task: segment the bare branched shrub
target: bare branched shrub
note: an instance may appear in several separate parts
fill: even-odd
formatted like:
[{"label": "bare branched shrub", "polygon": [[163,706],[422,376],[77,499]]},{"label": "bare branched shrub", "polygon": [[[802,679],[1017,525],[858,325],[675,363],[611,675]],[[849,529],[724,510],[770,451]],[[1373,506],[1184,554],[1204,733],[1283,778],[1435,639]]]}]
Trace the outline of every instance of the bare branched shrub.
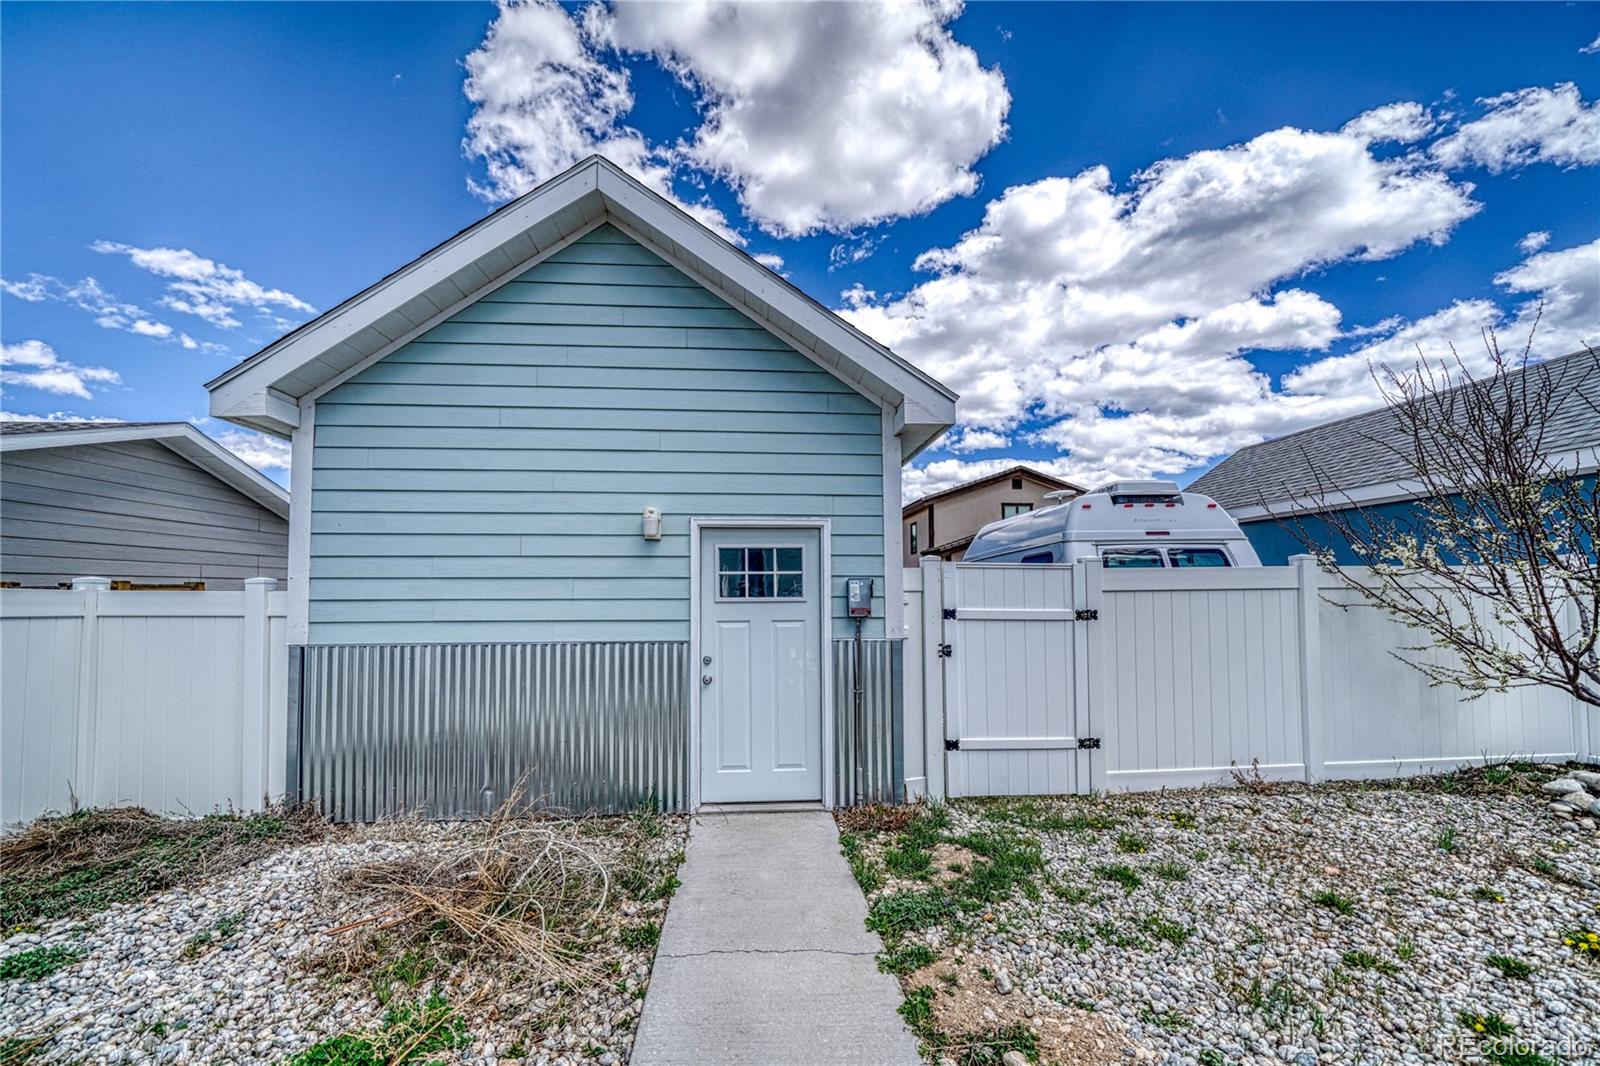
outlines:
[{"label": "bare branched shrub", "polygon": [[[1600,705],[1600,560],[1600,505],[1592,465],[1600,419],[1600,350],[1592,349],[1549,364],[1531,362],[1532,334],[1520,353],[1505,354],[1492,330],[1484,335],[1490,372],[1474,376],[1452,346],[1447,361],[1423,357],[1409,373],[1379,372],[1389,421],[1381,432],[1361,435],[1401,471],[1398,480],[1416,495],[1402,513],[1360,504],[1337,487],[1338,478],[1302,452],[1320,500],[1318,519],[1370,569],[1362,574],[1337,566],[1327,535],[1294,518],[1280,520],[1361,603],[1386,612],[1422,636],[1422,641],[1395,653],[1435,684],[1451,684],[1473,695],[1531,685],[1552,685],[1591,705]],[[1573,426],[1590,429],[1576,453],[1570,451]],[[1548,440],[1558,430],[1567,436],[1559,449]]]},{"label": "bare branched shrub", "polygon": [[1262,795],[1285,791],[1290,786],[1287,782],[1269,779],[1261,775],[1259,759],[1253,759],[1248,769],[1242,768],[1236,763],[1231,764],[1229,773],[1235,786],[1249,793]]}]

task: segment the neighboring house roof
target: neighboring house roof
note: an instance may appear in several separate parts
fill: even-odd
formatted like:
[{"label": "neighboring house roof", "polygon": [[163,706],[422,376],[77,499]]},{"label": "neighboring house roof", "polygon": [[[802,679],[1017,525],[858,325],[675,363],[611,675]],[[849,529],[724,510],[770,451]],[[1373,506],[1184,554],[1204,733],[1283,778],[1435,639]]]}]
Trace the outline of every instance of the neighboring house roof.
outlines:
[{"label": "neighboring house roof", "polygon": [[943,557],[955,551],[967,548],[975,537],[975,533],[923,550],[920,554],[925,556],[930,555]]},{"label": "neighboring house roof", "polygon": [[612,223],[858,391],[894,409],[903,458],[909,459],[954,424],[956,394],[794,287],[607,160],[594,155],[482,219],[360,293],[281,338],[207,384],[212,415],[283,437],[299,424],[298,401],[314,397],[415,338],[605,221]]},{"label": "neighboring house roof", "polygon": [[1081,494],[1086,490],[1082,487],[1024,465],[1019,464],[985,477],[978,478],[919,498],[904,506],[902,513],[905,518],[929,504],[951,496],[1017,476],[1024,476],[1051,485],[1056,491],[1067,490]]},{"label": "neighboring house roof", "polygon": [[0,452],[6,452],[89,445],[106,445],[132,441],[152,441],[160,444],[281,517],[288,518],[290,497],[286,490],[187,422],[40,422],[0,420]]},{"label": "neighboring house roof", "polygon": [[[1405,428],[1387,406],[1242,448],[1189,486],[1190,490],[1212,497],[1238,519],[1334,509],[1344,506],[1417,498],[1423,491],[1409,476]],[[1507,387],[1515,387],[1524,378],[1538,388],[1547,381],[1559,397],[1544,428],[1543,441],[1547,454],[1588,453],[1572,457],[1577,468],[1592,468],[1600,438],[1600,358],[1600,350],[1588,349],[1507,373]]]}]

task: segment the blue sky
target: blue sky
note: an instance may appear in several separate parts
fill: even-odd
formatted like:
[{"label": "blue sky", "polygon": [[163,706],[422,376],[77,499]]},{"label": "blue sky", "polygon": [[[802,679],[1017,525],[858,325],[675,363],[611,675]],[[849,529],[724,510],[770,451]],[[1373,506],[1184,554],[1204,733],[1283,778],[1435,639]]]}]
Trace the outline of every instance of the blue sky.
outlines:
[{"label": "blue sky", "polygon": [[[909,492],[937,488],[1021,457],[1080,480],[1116,473],[1189,478],[1241,444],[1373,405],[1369,362],[1394,365],[1453,341],[1472,359],[1484,324],[1521,343],[1538,299],[1546,303],[1540,355],[1600,341],[1600,5],[907,5],[894,9],[774,7],[731,13],[719,4],[557,8],[451,4],[4,4],[0,108],[6,162],[0,208],[0,317],[6,413],[140,419],[205,417],[203,382],[316,310],[324,310],[584,153],[603,150],[779,266],[791,280],[961,390],[963,427],[907,477]],[[212,421],[201,426],[284,480],[287,449]]]}]

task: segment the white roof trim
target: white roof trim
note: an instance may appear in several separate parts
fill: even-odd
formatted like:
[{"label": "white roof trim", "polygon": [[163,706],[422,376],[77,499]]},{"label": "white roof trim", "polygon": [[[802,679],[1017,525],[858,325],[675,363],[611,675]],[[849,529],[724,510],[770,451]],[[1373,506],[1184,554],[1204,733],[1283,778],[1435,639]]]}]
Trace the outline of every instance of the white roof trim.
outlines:
[{"label": "white roof trim", "polygon": [[593,156],[470,227],[354,297],[285,336],[209,383],[212,415],[284,436],[294,429],[289,407],[364,360],[403,344],[601,221],[613,222],[788,343],[867,396],[898,410],[897,427],[905,456],[921,450],[954,422],[956,394],[870,338],[604,159]]},{"label": "white roof trim", "polygon": [[289,492],[188,423],[178,422],[138,426],[130,426],[113,423],[72,429],[59,429],[36,433],[0,435],[0,452],[21,451],[88,445],[102,445],[144,440],[156,442],[283,518],[288,518],[290,507]]},{"label": "white roof trim", "polygon": [[[1427,495],[1426,488],[1415,479],[1354,487],[1260,504],[1226,508],[1230,516],[1240,522],[1312,514],[1412,500]],[[1556,469],[1570,475],[1585,475],[1595,473],[1600,467],[1600,447],[1588,447],[1552,454],[1546,457]]]}]

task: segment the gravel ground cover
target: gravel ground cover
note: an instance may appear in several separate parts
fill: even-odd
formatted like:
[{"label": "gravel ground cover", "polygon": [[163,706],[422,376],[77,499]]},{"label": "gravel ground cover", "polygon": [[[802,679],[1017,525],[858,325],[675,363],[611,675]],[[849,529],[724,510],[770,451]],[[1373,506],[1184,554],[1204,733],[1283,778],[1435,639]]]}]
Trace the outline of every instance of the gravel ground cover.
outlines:
[{"label": "gravel ground cover", "polygon": [[1600,834],[1552,816],[1541,788],[1560,768],[1523,766],[1470,771],[1395,786],[1273,786],[1243,778],[1239,787],[1109,797],[964,801],[893,819],[841,818],[844,844],[887,946],[882,965],[899,973],[908,998],[905,1012],[939,1063],[1044,1062],[1296,1063],[1493,1062],[1520,1066],[1600,1060]]},{"label": "gravel ground cover", "polygon": [[292,1063],[296,1066],[415,1062],[625,1063],[687,831],[684,820],[643,813],[632,817],[561,820],[499,816],[487,823],[395,823],[338,831],[266,854],[234,872],[77,914],[23,923],[0,941],[0,1062]]}]

